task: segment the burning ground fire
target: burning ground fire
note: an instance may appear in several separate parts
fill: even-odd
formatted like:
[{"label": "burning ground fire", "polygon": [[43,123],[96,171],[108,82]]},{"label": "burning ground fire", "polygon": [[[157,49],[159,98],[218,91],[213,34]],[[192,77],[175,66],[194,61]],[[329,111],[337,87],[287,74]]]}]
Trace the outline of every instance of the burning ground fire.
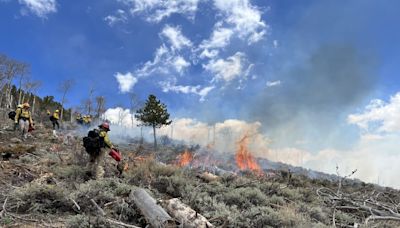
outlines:
[{"label": "burning ground fire", "polygon": [[193,154],[187,150],[184,150],[186,151],[182,154],[180,156],[179,160],[177,164],[178,166],[183,167],[189,165],[193,159]]},{"label": "burning ground fire", "polygon": [[248,142],[249,138],[246,134],[238,143],[238,149],[235,156],[236,163],[240,170],[250,170],[257,173],[261,173],[262,171],[260,167],[253,157],[248,149]]},{"label": "burning ground fire", "polygon": [[[260,166],[250,152],[248,148],[249,138],[250,136],[246,135],[238,141],[238,145],[237,150],[235,156],[236,165],[238,169],[243,171],[245,170],[249,170],[257,174],[262,174],[262,170]],[[208,153],[204,156],[205,154],[198,156],[194,157],[193,153],[186,149],[184,152],[177,157],[176,165],[180,167],[190,166],[193,167],[217,167],[221,160],[215,158],[215,157]]]}]

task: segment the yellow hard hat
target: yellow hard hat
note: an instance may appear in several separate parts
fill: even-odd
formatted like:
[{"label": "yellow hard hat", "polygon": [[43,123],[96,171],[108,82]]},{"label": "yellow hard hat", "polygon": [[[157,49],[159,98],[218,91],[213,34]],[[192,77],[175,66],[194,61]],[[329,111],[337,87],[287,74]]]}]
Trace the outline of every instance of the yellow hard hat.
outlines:
[{"label": "yellow hard hat", "polygon": [[60,110],[55,110],[56,113],[60,112],[58,111]]},{"label": "yellow hard hat", "polygon": [[16,107],[19,108],[23,108],[23,106],[24,105],[20,104]]},{"label": "yellow hard hat", "polygon": [[30,107],[29,103],[24,103],[23,106],[25,108],[30,108]]}]

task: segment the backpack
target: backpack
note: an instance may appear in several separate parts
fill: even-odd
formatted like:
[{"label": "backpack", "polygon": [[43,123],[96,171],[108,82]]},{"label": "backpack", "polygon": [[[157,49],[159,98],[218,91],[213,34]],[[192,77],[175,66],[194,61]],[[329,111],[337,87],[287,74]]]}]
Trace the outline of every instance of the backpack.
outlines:
[{"label": "backpack", "polygon": [[100,137],[99,132],[99,131],[95,129],[90,131],[89,131],[87,136],[83,138],[83,145],[88,153],[92,155],[97,154],[100,152],[101,148],[105,147],[104,146],[104,138]]},{"label": "backpack", "polygon": [[14,111],[12,111],[8,113],[8,117],[12,120],[15,120],[16,112]]}]

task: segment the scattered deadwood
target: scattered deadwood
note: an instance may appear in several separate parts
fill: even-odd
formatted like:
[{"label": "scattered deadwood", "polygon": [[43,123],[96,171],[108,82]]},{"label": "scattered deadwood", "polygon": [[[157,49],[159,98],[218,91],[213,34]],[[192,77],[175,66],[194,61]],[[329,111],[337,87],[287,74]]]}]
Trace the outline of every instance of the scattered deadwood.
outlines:
[{"label": "scattered deadwood", "polygon": [[157,205],[156,200],[149,195],[143,188],[139,188],[132,191],[129,197],[132,199],[143,215],[148,223],[150,223],[154,227],[176,227],[174,220],[170,216],[161,206]]},{"label": "scattered deadwood", "polygon": [[2,207],[2,211],[0,213],[0,218],[2,218],[6,215],[10,216],[10,217],[24,221],[33,222],[39,222],[39,220],[32,219],[28,218],[21,217],[16,215],[16,214],[9,212],[6,210],[6,206],[8,199],[8,197],[7,197],[4,202]]},{"label": "scattered deadwood", "polygon": [[113,219],[107,218],[107,221],[110,223],[126,227],[131,228],[140,228],[140,227],[124,223]]},{"label": "scattered deadwood", "polygon": [[317,189],[317,195],[324,200],[324,202],[332,207],[334,213],[333,218],[333,224],[336,224],[335,215],[335,210],[351,210],[361,212],[353,214],[359,221],[363,221],[367,225],[372,220],[389,220],[400,221],[399,204],[398,202],[388,202],[387,200],[383,200],[384,193],[375,191],[368,195],[364,194],[357,195],[353,193],[354,194],[347,194],[339,191],[335,191],[325,187]]},{"label": "scattered deadwood", "polygon": [[[107,218],[105,218],[109,223],[118,225],[130,228],[139,228],[139,227],[132,225],[124,223],[120,221],[105,217]],[[106,214],[102,208],[93,200],[95,199],[90,199],[91,203],[95,206],[102,216],[106,217]],[[80,210],[79,205],[77,205],[75,201],[73,201],[78,208],[79,208]]]},{"label": "scattered deadwood", "polygon": [[2,154],[4,159],[5,156],[7,159],[10,158],[19,158],[20,156],[29,153],[27,154],[32,154],[36,149],[36,147],[34,146],[30,146],[18,144],[16,145],[0,146],[0,154]]},{"label": "scattered deadwood", "polygon": [[204,172],[204,173],[199,174],[196,176],[204,181],[209,182],[217,181],[221,178],[220,177],[208,172]]},{"label": "scattered deadwood", "polygon": [[162,201],[163,206],[165,207],[168,213],[178,221],[179,221],[181,226],[187,228],[201,228],[214,227],[206,218],[185,204],[181,202],[178,198],[173,198],[173,199]]}]

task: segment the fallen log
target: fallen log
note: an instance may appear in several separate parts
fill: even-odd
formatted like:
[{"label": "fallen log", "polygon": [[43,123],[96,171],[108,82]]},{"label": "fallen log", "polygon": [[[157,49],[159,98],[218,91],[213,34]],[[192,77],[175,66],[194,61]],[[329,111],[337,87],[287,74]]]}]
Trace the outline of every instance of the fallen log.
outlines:
[{"label": "fallen log", "polygon": [[220,177],[208,172],[204,172],[204,173],[199,174],[196,176],[203,180],[207,182],[209,182],[216,181],[220,179]]},{"label": "fallen log", "polygon": [[177,198],[173,198],[173,199],[162,201],[163,206],[165,207],[168,213],[172,215],[176,220],[180,222],[180,226],[182,227],[189,228],[205,228],[214,227],[205,217],[198,213],[187,205],[183,203]]},{"label": "fallen log", "polygon": [[129,197],[132,199],[143,215],[148,223],[150,223],[153,227],[157,228],[172,227],[176,227],[174,220],[170,216],[161,206],[157,205],[156,200],[149,195],[143,188],[139,188],[132,191]]}]

